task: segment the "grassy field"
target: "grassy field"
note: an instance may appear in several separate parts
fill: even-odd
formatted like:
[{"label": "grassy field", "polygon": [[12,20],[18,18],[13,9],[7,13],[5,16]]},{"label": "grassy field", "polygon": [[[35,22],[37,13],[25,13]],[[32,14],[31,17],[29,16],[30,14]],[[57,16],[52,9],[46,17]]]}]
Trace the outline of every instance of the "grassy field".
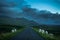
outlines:
[{"label": "grassy field", "polygon": [[[24,27],[20,26],[13,25],[15,26],[11,25],[0,25],[0,40],[8,40],[12,37],[14,36],[20,32],[22,32],[24,29]],[[12,32],[10,31],[14,28],[18,29],[17,30],[16,32]]]},{"label": "grassy field", "polygon": [[[43,26],[45,25],[41,26],[34,26],[33,29],[40,35],[45,38],[47,39],[45,40],[60,40],[60,26],[53,26],[49,25],[51,26],[45,26],[47,25]],[[43,29],[44,30],[49,32],[47,33],[51,33],[55,35],[53,37],[45,34],[46,33],[42,34],[40,31],[40,34],[38,30],[40,29]],[[52,37],[52,38],[51,39],[51,37]]]}]

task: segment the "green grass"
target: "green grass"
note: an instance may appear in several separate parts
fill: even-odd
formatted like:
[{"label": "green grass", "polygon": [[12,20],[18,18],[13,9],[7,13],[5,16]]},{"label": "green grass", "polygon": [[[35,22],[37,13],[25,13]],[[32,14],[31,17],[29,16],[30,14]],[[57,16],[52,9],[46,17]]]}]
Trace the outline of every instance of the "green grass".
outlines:
[{"label": "green grass", "polygon": [[[6,25],[3,24],[1,25],[0,26],[0,40],[8,40],[12,37],[19,33],[20,32],[22,32],[23,31],[25,27],[23,26],[11,25],[4,24]],[[15,32],[11,32],[12,28],[13,30],[14,28],[18,30]]]},{"label": "green grass", "polygon": [[12,32],[0,34],[0,40],[8,40],[20,32],[22,32],[24,28],[18,30],[17,31],[12,33]]},{"label": "green grass", "polygon": [[56,40],[60,40],[60,35],[55,35]]},{"label": "green grass", "polygon": [[33,28],[38,34],[47,40],[56,40],[54,36],[50,36],[49,34],[44,33],[42,34],[43,33],[39,32],[37,28]]},{"label": "green grass", "polygon": [[[37,26],[33,26],[34,30],[40,35],[41,34],[37,31],[36,30],[40,29],[38,28],[45,30],[46,30],[50,33],[53,33],[54,35],[54,39],[59,40],[60,40],[60,25],[41,25]],[[35,28],[36,28],[36,29],[35,30]]]}]

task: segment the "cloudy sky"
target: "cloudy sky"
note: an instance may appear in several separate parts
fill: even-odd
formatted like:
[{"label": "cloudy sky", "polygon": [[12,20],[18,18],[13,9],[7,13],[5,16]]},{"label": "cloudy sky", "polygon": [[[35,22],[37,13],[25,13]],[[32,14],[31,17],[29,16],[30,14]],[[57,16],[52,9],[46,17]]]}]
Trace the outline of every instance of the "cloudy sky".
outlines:
[{"label": "cloudy sky", "polygon": [[[47,11],[51,11],[53,13],[59,12],[60,13],[60,0],[25,0],[25,1],[24,0],[5,0],[5,1],[2,1],[3,3],[2,4],[4,4],[4,5],[8,5],[9,6],[9,5],[12,5],[10,7],[2,7],[3,9],[2,9],[2,12],[1,12],[1,9],[0,10],[1,13],[0,13],[0,15],[3,15],[3,16],[9,16],[9,17],[13,17],[13,18],[20,18],[20,17],[24,17],[31,20],[33,20],[39,23],[42,23],[42,24],[44,23],[44,24],[48,24],[49,23],[49,24],[56,24],[54,23],[55,21],[50,19],[47,19],[47,20],[42,18],[35,18],[36,16],[34,16],[35,14],[31,16],[31,15],[28,14],[28,13],[24,13],[23,15],[22,10],[20,8],[22,8],[24,5],[27,5],[27,4],[31,5],[32,8],[35,8],[39,10],[47,10]],[[60,22],[60,20],[58,22]],[[1,2],[1,0],[0,1]],[[5,2],[5,1],[7,1]],[[27,1],[25,2],[25,1]],[[16,5],[14,6],[14,5]],[[1,3],[0,4],[1,4]]]},{"label": "cloudy sky", "polygon": [[25,0],[29,3],[27,4],[30,4],[32,8],[35,8],[41,10],[48,10],[54,13],[57,12],[59,12],[60,14],[60,0]]},{"label": "cloudy sky", "polygon": [[[24,5],[28,5],[26,4],[31,5],[32,8],[35,8],[39,10],[44,10],[51,11],[53,13],[59,12],[60,15],[60,0],[6,0],[4,1],[2,0],[3,3],[9,5],[10,2],[10,4],[13,3],[14,5],[14,2],[16,6],[14,7],[4,7],[3,10],[4,8],[4,13],[0,13],[0,15],[9,15],[7,16],[17,17],[18,15],[18,17],[22,16],[22,14],[19,12],[21,11],[20,8]],[[24,17],[25,15],[26,14],[23,15]],[[1,0],[0,1],[1,3]],[[6,12],[6,13],[5,14],[5,12]]]}]

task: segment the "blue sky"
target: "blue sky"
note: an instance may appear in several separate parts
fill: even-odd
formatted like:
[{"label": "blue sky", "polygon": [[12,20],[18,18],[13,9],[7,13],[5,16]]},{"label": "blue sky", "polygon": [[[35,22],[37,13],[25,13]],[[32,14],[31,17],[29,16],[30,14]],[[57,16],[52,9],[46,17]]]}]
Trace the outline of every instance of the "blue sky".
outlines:
[{"label": "blue sky", "polygon": [[31,5],[32,8],[35,8],[39,10],[47,10],[53,12],[53,13],[58,12],[60,13],[60,0],[26,0],[29,5]]}]

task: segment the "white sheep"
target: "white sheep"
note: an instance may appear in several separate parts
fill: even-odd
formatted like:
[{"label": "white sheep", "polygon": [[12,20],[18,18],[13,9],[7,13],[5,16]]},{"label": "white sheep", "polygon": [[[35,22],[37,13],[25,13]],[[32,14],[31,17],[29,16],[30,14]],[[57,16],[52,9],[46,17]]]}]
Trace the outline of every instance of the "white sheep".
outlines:
[{"label": "white sheep", "polygon": [[12,32],[16,32],[16,29],[12,29]]},{"label": "white sheep", "polygon": [[12,32],[15,32],[13,29]]},{"label": "white sheep", "polygon": [[16,32],[16,29],[13,30]]},{"label": "white sheep", "polygon": [[42,30],[42,33],[45,33],[45,30]]},{"label": "white sheep", "polygon": [[39,32],[42,32],[42,29],[39,29]]},{"label": "white sheep", "polygon": [[48,34],[48,31],[44,32],[47,34]]}]

